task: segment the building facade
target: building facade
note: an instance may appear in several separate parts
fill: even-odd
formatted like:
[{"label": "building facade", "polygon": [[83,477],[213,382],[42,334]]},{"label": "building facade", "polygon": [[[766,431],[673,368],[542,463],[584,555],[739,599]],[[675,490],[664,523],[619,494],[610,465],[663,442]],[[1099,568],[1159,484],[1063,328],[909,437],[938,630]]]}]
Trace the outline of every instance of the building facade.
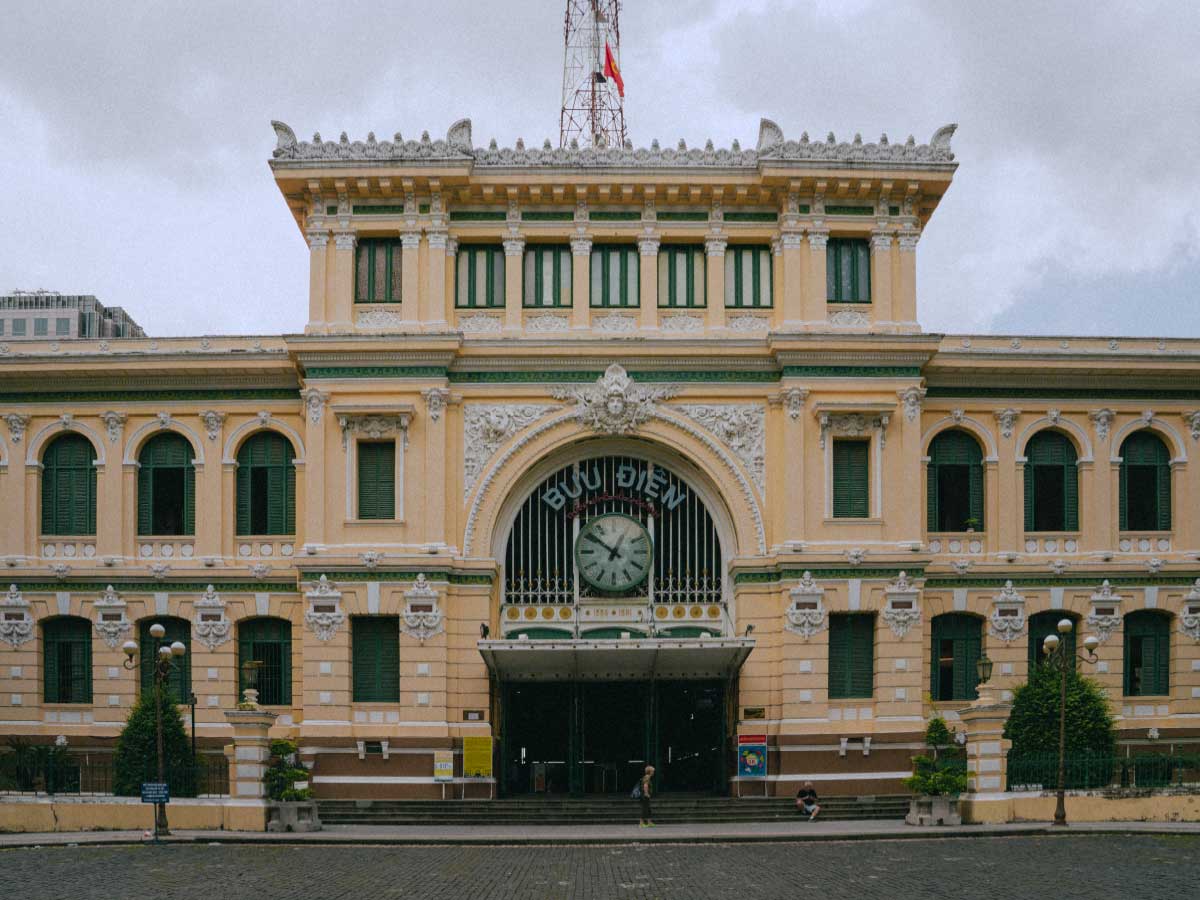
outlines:
[{"label": "building facade", "polygon": [[122,307],[107,307],[90,295],[65,295],[55,292],[40,290],[36,291],[17,291],[7,295],[0,295],[0,341],[49,340],[73,340],[83,338],[122,338],[145,337],[145,333]]},{"label": "building facade", "polygon": [[[307,329],[279,338],[208,337],[0,346],[0,551],[8,593],[0,602],[0,732],[100,750],[110,747],[141,686],[119,649],[158,620],[190,649],[176,692],[196,696],[194,730],[210,751],[230,741],[224,713],[250,685],[277,718],[272,734],[297,740],[319,797],[442,797],[434,753],[453,751],[458,796],[624,792],[646,761],[657,764],[664,790],[788,794],[810,778],[827,794],[896,792],[929,716],[957,717],[977,695],[977,659],[994,661],[991,690],[1003,696],[1024,680],[1042,638],[1062,616],[1103,639],[1096,667],[1126,745],[1200,744],[1200,394],[1200,340],[927,334],[918,325],[915,265],[921,234],[956,172],[949,125],[924,144],[791,140],[765,120],[755,149],[626,149],[476,148],[465,120],[440,140],[301,141],[280,122],[271,170],[311,254]],[[767,777],[746,785],[733,763],[738,735],[766,736]],[[463,767],[465,739],[493,737],[491,776]]]}]

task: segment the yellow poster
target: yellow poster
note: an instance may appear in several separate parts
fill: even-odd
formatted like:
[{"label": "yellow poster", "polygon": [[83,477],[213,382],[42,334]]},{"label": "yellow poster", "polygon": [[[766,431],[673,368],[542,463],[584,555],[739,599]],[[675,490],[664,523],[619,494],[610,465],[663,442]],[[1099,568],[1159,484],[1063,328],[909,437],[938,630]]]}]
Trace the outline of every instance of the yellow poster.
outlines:
[{"label": "yellow poster", "polygon": [[440,750],[434,752],[434,779],[436,782],[449,781],[453,781],[454,764],[453,761],[453,752],[448,750]]},{"label": "yellow poster", "polygon": [[493,739],[489,737],[464,737],[464,750],[463,773],[465,777],[492,777]]}]

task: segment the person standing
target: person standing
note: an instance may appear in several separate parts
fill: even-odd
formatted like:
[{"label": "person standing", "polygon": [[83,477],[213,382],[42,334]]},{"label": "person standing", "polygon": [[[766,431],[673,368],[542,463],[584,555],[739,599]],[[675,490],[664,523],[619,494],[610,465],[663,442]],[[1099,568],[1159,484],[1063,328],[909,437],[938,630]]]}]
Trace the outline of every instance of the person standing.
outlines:
[{"label": "person standing", "polygon": [[811,781],[806,781],[803,786],[797,794],[796,803],[798,811],[807,815],[810,821],[816,817],[820,810],[818,803],[818,796]]},{"label": "person standing", "polygon": [[653,766],[647,765],[637,788],[637,795],[640,805],[640,827],[653,827],[651,804],[652,790],[651,783],[655,770]]}]

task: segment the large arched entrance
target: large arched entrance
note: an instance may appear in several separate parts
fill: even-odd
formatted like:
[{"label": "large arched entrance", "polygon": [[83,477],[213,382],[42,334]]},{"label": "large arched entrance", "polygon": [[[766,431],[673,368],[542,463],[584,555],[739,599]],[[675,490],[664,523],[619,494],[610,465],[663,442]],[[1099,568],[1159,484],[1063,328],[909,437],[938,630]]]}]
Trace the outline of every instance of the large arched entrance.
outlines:
[{"label": "large arched entrance", "polygon": [[715,492],[683,461],[648,443],[632,441],[581,445],[534,468],[505,505],[494,549],[503,569],[498,638],[479,641],[492,675],[497,708],[499,781],[502,794],[610,794],[628,792],[646,763],[657,766],[659,791],[715,793],[724,792],[735,677],[753,642],[734,636],[726,561],[732,553],[730,520]]}]

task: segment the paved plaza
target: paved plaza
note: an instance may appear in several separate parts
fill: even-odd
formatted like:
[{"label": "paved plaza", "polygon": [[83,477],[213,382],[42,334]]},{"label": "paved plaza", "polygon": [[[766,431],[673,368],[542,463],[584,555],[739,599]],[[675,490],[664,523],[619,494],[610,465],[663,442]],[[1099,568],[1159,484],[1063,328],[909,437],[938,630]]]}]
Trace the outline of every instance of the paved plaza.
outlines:
[{"label": "paved plaza", "polygon": [[903,841],[581,846],[438,846],[414,847],[270,845],[62,846],[0,850],[0,878],[9,896],[32,900],[104,897],[213,900],[220,897],[287,898],[450,898],[468,900],[475,898],[695,898],[898,898],[902,897],[973,898],[1169,898],[1193,896],[1200,873],[1200,835],[1094,835],[953,838]]}]

